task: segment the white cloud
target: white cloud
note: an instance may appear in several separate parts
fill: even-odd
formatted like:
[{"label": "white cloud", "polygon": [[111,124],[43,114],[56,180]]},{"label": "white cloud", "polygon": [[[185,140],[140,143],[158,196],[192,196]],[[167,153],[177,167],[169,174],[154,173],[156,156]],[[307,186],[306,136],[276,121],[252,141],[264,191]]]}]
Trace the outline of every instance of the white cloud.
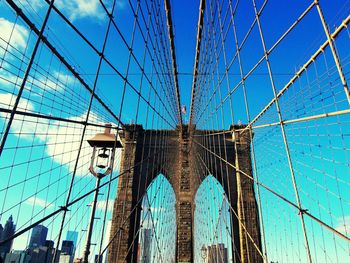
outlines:
[{"label": "white cloud", "polygon": [[16,71],[16,69],[12,70],[13,65],[7,62],[16,60],[15,56],[9,54],[5,55],[5,52],[12,53],[19,52],[23,53],[27,45],[28,38],[29,32],[26,28],[18,24],[13,23],[6,19],[0,17],[0,56],[1,60],[0,75],[0,85],[6,88],[10,85],[17,85],[21,83],[21,78],[16,76],[14,73],[9,73]]},{"label": "white cloud", "polygon": [[40,198],[36,197],[31,197],[24,202],[27,204],[33,206],[37,206],[43,208],[52,208],[53,206],[54,205],[49,202]]},{"label": "white cloud", "polygon": [[72,21],[83,18],[94,18],[99,20],[103,20],[105,17],[105,12],[99,1],[100,0],[73,0],[75,1],[69,0],[61,0],[56,2],[56,6],[60,9],[65,11],[69,13],[69,17]]},{"label": "white cloud", "polygon": [[[99,200],[101,201],[97,201],[97,205],[96,208],[100,210],[105,210],[107,201],[105,200]],[[109,200],[108,203],[107,211],[110,212],[114,211],[113,210],[114,200]],[[92,205],[92,202],[89,204]]]},{"label": "white cloud", "polygon": [[127,2],[126,4],[126,0],[117,0],[116,3],[116,9],[122,9],[126,8]]},{"label": "white cloud", "polygon": [[31,0],[29,3],[27,0],[23,1],[23,0],[21,2],[22,5],[28,9],[30,4],[30,7],[34,9],[35,11],[39,11],[44,5],[47,5],[44,1],[40,0]]},{"label": "white cloud", "polygon": [[[14,48],[13,47],[17,49],[22,50],[26,47],[27,43],[28,35],[28,30],[24,27],[18,24],[15,24],[9,21],[4,18],[0,18],[0,36],[1,40],[0,45],[5,47],[6,43],[10,43],[12,45],[8,48],[10,49]],[[0,55],[4,55],[3,54],[4,51],[0,51]]]},{"label": "white cloud", "polygon": [[[38,140],[46,144],[46,153],[57,163],[64,165],[66,165],[70,172],[74,171],[75,162],[80,144],[82,133],[82,125],[69,125],[63,124],[57,121],[49,121],[45,119],[41,119],[34,117],[16,115],[11,127],[11,129],[15,136],[20,136],[21,139],[32,140],[33,136]],[[87,128],[80,155],[79,166],[83,166],[77,170],[77,175],[80,176],[87,173],[92,151],[86,140],[86,139],[94,136],[96,132]],[[0,107],[10,109],[12,108],[15,100],[15,96],[8,94],[0,94]],[[21,97],[21,99],[17,109],[24,111],[34,111],[34,107],[31,102]],[[89,122],[102,124],[101,119],[96,113],[91,112],[89,118]],[[115,170],[118,170],[118,165],[120,161],[120,149],[117,148],[115,164]],[[84,120],[86,117],[86,113],[82,114],[83,115],[70,117],[71,120]],[[5,121],[8,114],[6,113],[0,113],[0,117]]]},{"label": "white cloud", "polygon": [[[57,71],[53,71],[50,75],[44,76],[38,76],[35,78],[29,76],[26,83],[26,90],[29,91],[35,90],[34,96],[42,96],[45,91],[50,90],[59,92],[63,92],[67,86],[72,86],[75,82],[75,78],[71,75],[63,73]],[[0,68],[0,83],[5,89],[8,88],[13,87],[14,84],[16,88],[19,88],[22,83],[22,78],[16,75],[11,74],[7,71],[2,71]]]},{"label": "white cloud", "polygon": [[[17,62],[15,56],[8,55],[4,58],[6,48],[11,53],[15,52],[14,49],[16,49],[20,52],[23,53],[27,45],[29,31],[24,27],[9,21],[4,18],[0,18],[0,47],[0,57],[5,59],[1,62],[0,75],[0,85],[2,85],[4,89],[9,88],[14,86],[18,88],[22,82],[22,78],[16,75],[17,68],[13,68],[12,64],[8,63],[10,61]],[[58,91],[63,91],[66,85],[72,85],[75,80],[73,76],[57,71],[53,70],[51,74],[53,76],[39,76],[33,79],[30,75],[27,81],[26,89],[31,90],[28,84],[34,85],[33,89],[41,89],[33,95],[39,95],[41,94],[40,90],[46,90],[50,89]],[[38,8],[40,6],[36,0],[33,4]],[[6,43],[10,43],[9,47]]]},{"label": "white cloud", "polygon": [[62,83],[73,84],[75,82],[75,78],[71,75],[65,74],[61,72],[55,71],[53,73],[54,78],[58,80],[58,81]]},{"label": "white cloud", "polygon": [[350,232],[350,215],[346,215],[348,216],[344,216],[344,219],[343,217],[339,218],[338,217],[338,222],[336,228],[336,230],[344,234],[346,234],[346,232],[349,236]]},{"label": "white cloud", "polygon": [[[58,0],[55,5],[61,10],[67,12],[69,17],[72,21],[80,19],[89,18],[93,18],[95,22],[101,21],[107,18],[106,13],[99,0]],[[115,10],[121,10],[125,9],[126,5],[126,0],[117,0]],[[112,1],[103,1],[108,11],[110,12],[112,7]]]},{"label": "white cloud", "polygon": [[[25,0],[17,0],[16,3],[17,4],[18,4],[21,9],[26,10],[34,10],[36,12],[40,11],[40,9],[47,5],[47,3],[45,1],[41,0],[29,0],[31,1]],[[40,13],[38,14],[42,16],[44,14],[40,14]]]},{"label": "white cloud", "polygon": [[15,85],[17,88],[22,82],[22,78],[12,74],[10,74],[7,72],[1,73],[1,68],[0,70],[0,85],[5,86],[12,85],[10,86]]},{"label": "white cloud", "polygon": [[[17,115],[13,121],[11,127],[12,131],[17,135],[21,134],[21,138],[28,139],[32,138],[33,134],[38,134],[45,133],[47,129],[47,120],[39,120],[38,118],[27,116],[21,116]],[[13,107],[17,96],[10,94],[0,94],[0,107],[11,110]],[[18,110],[27,112],[28,111],[33,111],[34,107],[32,103],[25,99],[21,98],[18,105]],[[0,113],[0,117],[7,123],[8,113]],[[25,122],[22,121],[25,117]],[[37,137],[40,139],[40,136]]]},{"label": "white cloud", "polygon": [[[16,99],[16,95],[9,94],[4,94],[0,93],[0,107],[3,108],[8,109],[12,109],[14,105]],[[33,105],[29,101],[25,99],[21,99],[18,106],[18,109],[24,111],[31,111],[34,109]]]},{"label": "white cloud", "polygon": [[36,90],[40,94],[44,92],[46,90],[52,90],[61,92],[65,90],[65,87],[69,85],[73,85],[75,81],[74,77],[71,75],[65,74],[57,71],[53,71],[51,74],[52,76],[47,75],[46,77],[42,76],[34,78],[34,79],[30,76],[28,79],[27,84],[29,84],[33,85],[32,88],[27,87],[28,90]]}]

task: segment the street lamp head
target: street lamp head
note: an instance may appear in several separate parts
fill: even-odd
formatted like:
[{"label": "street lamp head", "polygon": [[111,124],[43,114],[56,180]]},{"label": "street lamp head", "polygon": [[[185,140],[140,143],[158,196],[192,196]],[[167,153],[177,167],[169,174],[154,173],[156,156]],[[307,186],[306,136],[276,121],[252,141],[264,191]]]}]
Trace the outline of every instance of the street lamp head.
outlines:
[{"label": "street lamp head", "polygon": [[[93,147],[93,151],[91,159],[91,162],[89,170],[95,177],[101,178],[108,174],[110,174],[112,170],[114,160],[115,148],[122,148],[122,144],[118,139],[118,135],[111,134],[111,124],[106,124],[104,133],[100,133],[96,134],[92,139],[87,140],[90,146]],[[108,169],[104,173],[98,172],[94,170],[94,165],[100,169]],[[96,152],[98,157],[95,159]]]},{"label": "street lamp head", "polygon": [[89,144],[91,147],[104,148],[113,148],[115,145],[115,148],[122,148],[122,145],[120,141],[114,134],[111,134],[111,129],[112,125],[110,124],[106,124],[106,127],[104,133],[99,133],[97,134],[92,138],[88,140],[87,140]]}]

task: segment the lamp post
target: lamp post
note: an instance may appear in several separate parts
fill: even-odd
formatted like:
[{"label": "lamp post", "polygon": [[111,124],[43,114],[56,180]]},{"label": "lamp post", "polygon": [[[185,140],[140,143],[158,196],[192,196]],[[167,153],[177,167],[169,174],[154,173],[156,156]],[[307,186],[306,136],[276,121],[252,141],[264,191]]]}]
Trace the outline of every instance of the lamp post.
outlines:
[{"label": "lamp post", "polygon": [[[88,263],[88,259],[90,252],[91,240],[96,209],[97,202],[99,191],[100,183],[101,179],[112,172],[114,162],[115,150],[117,148],[122,148],[121,142],[119,141],[117,136],[111,133],[111,124],[107,124],[104,133],[97,134],[91,139],[87,140],[89,144],[93,149],[90,165],[89,169],[90,173],[96,177],[96,183],[94,196],[88,230],[87,235],[86,244],[83,256],[83,263]],[[100,169],[98,173],[95,169],[95,166]],[[97,158],[95,157],[97,152]]]},{"label": "lamp post", "polygon": [[201,249],[201,256],[203,260],[204,263],[207,256],[207,249],[204,244]]}]

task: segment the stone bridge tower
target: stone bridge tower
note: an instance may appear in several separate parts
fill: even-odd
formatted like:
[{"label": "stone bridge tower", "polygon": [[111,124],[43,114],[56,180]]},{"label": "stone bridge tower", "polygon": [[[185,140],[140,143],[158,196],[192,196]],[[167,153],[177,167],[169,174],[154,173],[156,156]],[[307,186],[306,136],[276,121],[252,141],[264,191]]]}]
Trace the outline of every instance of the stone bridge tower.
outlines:
[{"label": "stone bridge tower", "polygon": [[[128,125],[121,136],[124,145],[121,163],[120,171],[124,171],[119,180],[117,196],[114,205],[111,231],[110,236],[112,240],[108,250],[108,263],[131,262],[137,262],[138,240],[138,230],[140,226],[141,203],[138,201],[154,178],[161,173],[168,179],[174,190],[176,198],[177,237],[176,262],[193,262],[194,236],[194,213],[195,209],[194,200],[196,192],[202,181],[210,174],[214,175],[222,185],[229,200],[232,210],[230,210],[233,227],[232,231],[234,238],[232,255],[242,262],[262,262],[262,258],[258,253],[255,246],[261,247],[258,213],[252,180],[243,175],[228,165],[222,165],[220,158],[224,158],[244,173],[252,175],[250,152],[250,137],[248,131],[242,135],[236,133],[234,143],[230,133],[219,133],[222,135],[213,137],[216,141],[210,149],[205,149],[193,140],[193,136],[201,135],[208,131],[188,131],[188,126],[184,125],[171,131],[144,130],[141,125]],[[216,158],[211,158],[200,163],[196,157],[207,151],[211,151],[216,154]],[[250,237],[246,234],[246,230],[250,233]],[[160,145],[158,140],[165,142]],[[241,220],[239,224],[238,216]]]}]

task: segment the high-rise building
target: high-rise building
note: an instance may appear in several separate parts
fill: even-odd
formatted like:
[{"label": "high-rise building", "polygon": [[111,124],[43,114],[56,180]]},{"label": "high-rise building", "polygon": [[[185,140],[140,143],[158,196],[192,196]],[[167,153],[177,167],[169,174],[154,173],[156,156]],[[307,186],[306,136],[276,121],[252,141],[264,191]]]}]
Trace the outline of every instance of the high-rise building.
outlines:
[{"label": "high-rise building", "polygon": [[73,255],[74,251],[74,245],[73,241],[69,240],[63,240],[62,243],[61,253],[67,255]]},{"label": "high-rise building", "polygon": [[5,259],[4,262],[5,263],[29,263],[31,262],[31,258],[27,251],[18,250],[14,250],[7,254]]},{"label": "high-rise building", "polygon": [[74,258],[74,245],[73,241],[69,240],[63,240],[62,242],[61,253],[59,261],[59,263],[72,263]]},{"label": "high-rise building", "polygon": [[147,228],[145,228],[141,230],[141,243],[140,241],[141,246],[141,250],[140,263],[148,263],[152,262],[151,257],[151,250],[152,234],[152,230]]},{"label": "high-rise building", "polygon": [[99,255],[95,255],[94,262],[95,263],[102,263],[103,262],[103,258],[102,254],[99,258]]},{"label": "high-rise building", "polygon": [[227,248],[223,245],[225,244],[219,243],[217,246],[218,261],[216,262],[221,263],[227,263],[228,261],[228,253]]},{"label": "high-rise building", "polygon": [[73,261],[73,259],[71,255],[63,254],[61,254],[59,258],[59,263],[72,263]]},{"label": "high-rise building", "polygon": [[[40,246],[30,249],[26,250],[30,253],[31,259],[30,263],[52,263],[55,251],[55,249],[50,247],[44,246]],[[55,263],[57,263],[59,262],[60,252],[58,249],[57,253],[57,257],[55,261]]]},{"label": "high-rise building", "polygon": [[74,231],[71,231],[71,230],[67,232],[66,236],[66,240],[68,241],[72,241],[74,246],[73,252],[72,256],[74,257],[77,246],[78,238],[78,232]]},{"label": "high-rise building", "polygon": [[66,240],[73,241],[74,247],[78,246],[77,245],[78,236],[78,232],[74,231],[71,231],[71,230],[67,232],[66,236]]},{"label": "high-rise building", "polygon": [[42,225],[38,225],[33,228],[29,244],[29,248],[33,248],[41,246],[45,246],[46,239],[48,231],[48,230],[49,229]]},{"label": "high-rise building", "polygon": [[228,261],[228,252],[226,247],[222,243],[218,243],[220,244],[209,246],[208,245],[207,252],[207,262],[210,263],[227,263]]},{"label": "high-rise building", "polygon": [[52,240],[46,240],[45,243],[45,247],[47,247],[53,249],[54,247],[54,241]]},{"label": "high-rise building", "polygon": [[0,223],[0,240],[2,235],[3,229],[3,227]]},{"label": "high-rise building", "polygon": [[[11,237],[15,232],[15,223],[14,225],[12,214],[7,221],[4,228],[3,229],[1,234],[0,241],[6,240],[7,239]],[[0,257],[1,255],[4,259],[5,254],[10,252],[12,246],[13,240],[11,240],[0,246]]]}]

